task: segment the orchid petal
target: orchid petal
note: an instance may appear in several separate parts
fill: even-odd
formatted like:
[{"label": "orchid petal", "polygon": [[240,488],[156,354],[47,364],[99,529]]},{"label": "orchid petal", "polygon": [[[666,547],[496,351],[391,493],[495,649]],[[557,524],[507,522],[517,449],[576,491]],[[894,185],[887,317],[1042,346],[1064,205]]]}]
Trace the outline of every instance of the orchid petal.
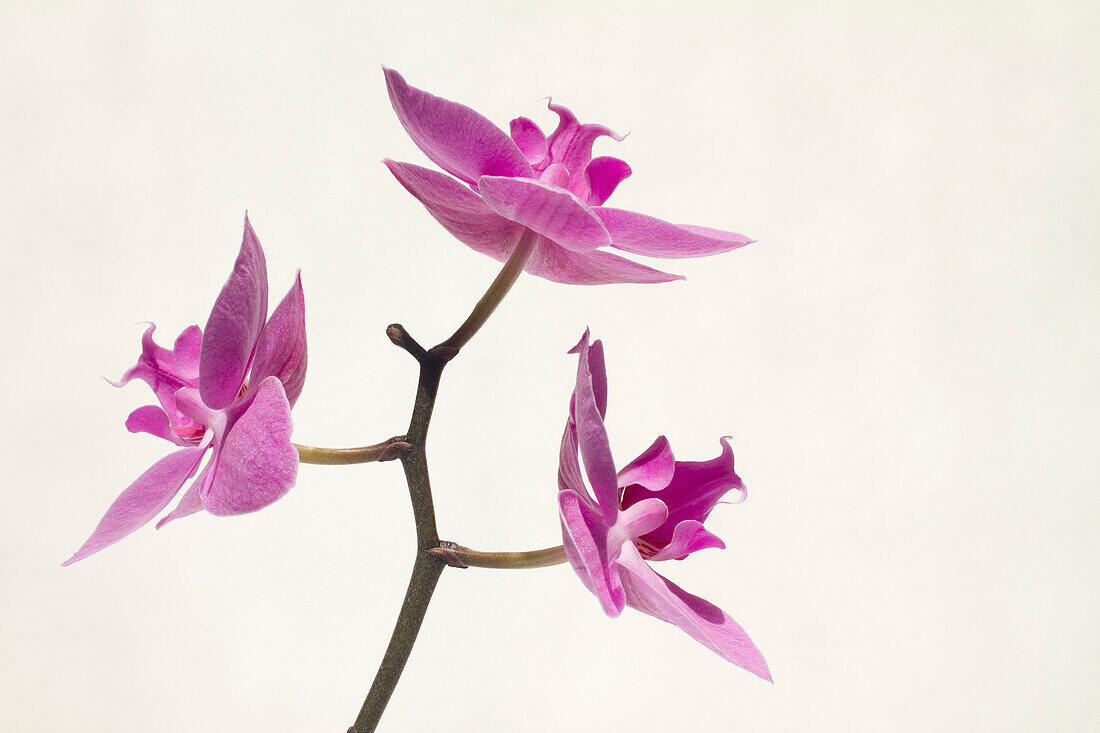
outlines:
[{"label": "orchid petal", "polygon": [[152,338],[157,326],[150,323],[142,336],[142,352],[134,366],[127,370],[118,382],[108,380],[114,387],[122,387],[135,378],[144,381],[151,389],[164,410],[173,417],[177,416],[173,396],[179,389],[189,385],[188,381],[182,377],[177,369],[176,360],[173,352],[157,344]]},{"label": "orchid petal", "polygon": [[[547,166],[540,174],[537,180],[541,183],[546,185],[563,189],[568,189],[570,178],[570,173],[564,165],[559,163],[554,163]],[[583,199],[579,199],[583,203]]]},{"label": "orchid petal", "polygon": [[265,507],[283,496],[295,482],[298,464],[298,453],[290,439],[292,428],[290,408],[283,385],[277,377],[271,376],[260,383],[248,408],[229,429],[220,446],[215,444],[213,477],[202,493],[203,506],[211,513],[217,515],[232,515],[253,512]]},{"label": "orchid petal", "polygon": [[559,450],[559,461],[558,482],[559,490],[568,490],[573,491],[590,503],[592,503],[583,479],[579,462],[577,434],[575,421],[571,416],[565,428]]},{"label": "orchid petal", "polygon": [[[591,152],[594,141],[601,136],[607,136],[618,141],[625,139],[606,126],[592,123],[581,124],[570,110],[563,106],[554,104],[551,100],[547,106],[559,116],[558,126],[548,139],[551,159],[555,162],[562,163],[574,174],[582,172],[592,159]],[[585,185],[582,175],[576,175],[574,181],[576,186]]]},{"label": "orchid petal", "polygon": [[204,509],[201,498],[201,493],[204,486],[209,480],[214,461],[210,461],[193,481],[173,510],[159,520],[155,526],[158,530],[170,522],[196,513]]},{"label": "orchid petal", "polygon": [[772,680],[766,661],[742,627],[718,607],[685,591],[653,570],[643,561],[636,548],[629,545],[624,547],[617,564],[620,570],[619,574],[627,604],[640,611],[677,626],[693,638],[728,661],[768,681]]},{"label": "orchid petal", "polygon": [[602,205],[616,189],[620,183],[632,174],[630,166],[623,160],[609,156],[602,156],[593,159],[585,168],[583,177],[584,187],[578,192],[578,196],[592,206]]},{"label": "orchid petal", "polygon": [[543,237],[530,255],[524,269],[529,273],[555,282],[579,285],[597,285],[617,283],[660,283],[684,279],[683,276],[668,273],[637,263],[613,253],[600,250],[596,250],[580,253],[568,250]]},{"label": "orchid petal", "polygon": [[725,494],[732,490],[740,493],[737,502],[743,501],[747,493],[745,486],[734,470],[734,456],[727,437],[721,438],[722,452],[716,458],[706,461],[676,461],[673,477],[665,488],[655,491],[638,484],[625,486],[622,496],[622,505],[627,506],[650,497],[661,498],[669,508],[669,519],[661,528],[641,538],[657,549],[672,542],[675,527],[685,520],[694,520],[702,523]]},{"label": "orchid petal", "polygon": [[457,239],[478,252],[488,255],[501,262],[506,261],[518,242],[524,227],[500,216],[491,210],[479,196],[453,178],[433,170],[387,159],[384,163],[403,186],[424,205],[432,216]]},{"label": "orchid petal", "polygon": [[602,341],[597,338],[592,344],[588,351],[589,370],[591,375],[593,392],[595,402],[601,418],[606,417],[607,405],[607,380],[604,351]]},{"label": "orchid petal", "polygon": [[177,432],[173,431],[167,415],[162,408],[152,405],[147,405],[138,408],[131,412],[125,423],[126,428],[132,433],[146,433],[169,441],[177,445],[185,446],[189,444]]},{"label": "orchid petal", "polygon": [[686,558],[690,554],[700,550],[713,548],[724,549],[726,544],[716,535],[705,529],[702,523],[695,520],[685,520],[676,525],[671,539],[668,544],[661,548],[654,547],[647,542],[644,537],[639,537],[636,543],[642,554],[650,561],[661,561],[674,559],[681,560]]},{"label": "orchid petal", "polygon": [[634,484],[638,484],[651,491],[658,491],[667,487],[673,476],[675,469],[675,460],[667,439],[663,436],[659,436],[650,447],[618,473],[618,482],[620,487],[626,487]]},{"label": "orchid petal", "polygon": [[597,216],[571,192],[533,179],[484,176],[478,181],[478,190],[485,202],[500,215],[525,226],[545,236],[561,246],[573,251],[584,252],[612,243],[612,239]]},{"label": "orchid petal", "polygon": [[69,565],[116,543],[148,522],[167,505],[197,468],[205,449],[196,447],[173,452],[156,462],[123,491],[110,506],[92,534],[76,553],[62,564]]},{"label": "orchid petal", "polygon": [[589,367],[592,379],[593,392],[598,409],[602,418],[606,416],[607,402],[607,381],[604,351],[602,341],[597,339],[589,346],[588,342],[591,330],[586,329],[579,342],[566,353],[573,354],[580,354],[583,350],[588,349]]},{"label": "orchid petal", "polygon": [[208,407],[202,400],[198,389],[190,387],[179,390],[175,396],[175,404],[181,415],[195,424],[206,428],[212,437],[216,435],[219,439],[224,435],[228,420],[227,410],[214,410]]},{"label": "orchid petal", "polygon": [[199,360],[201,377],[199,387],[203,402],[212,409],[221,409],[229,406],[237,395],[247,373],[255,346],[267,315],[268,285],[264,253],[246,215],[241,247],[232,272],[217,299],[204,329]]},{"label": "orchid petal", "polygon": [[532,166],[536,166],[544,160],[548,153],[548,144],[546,136],[535,122],[525,117],[518,117],[510,122],[510,136]]},{"label": "orchid petal", "polygon": [[608,556],[607,529],[597,510],[591,507],[577,494],[571,491],[560,491],[558,497],[563,536],[563,545],[567,558],[584,585],[597,597],[607,616],[616,617],[621,613],[624,603],[623,591],[613,564]]},{"label": "orchid petal", "polygon": [[614,540],[609,542],[614,549],[619,545],[632,542],[635,538],[645,534],[657,528],[667,519],[668,509],[662,501],[654,497],[635,504],[619,512],[613,528],[615,535]]},{"label": "orchid petal", "polygon": [[184,329],[175,341],[173,351],[174,361],[177,374],[187,383],[193,385],[198,384],[199,378],[199,361],[201,349],[202,331],[196,324]]},{"label": "orchid petal", "polygon": [[589,361],[589,345],[582,343],[579,355],[576,383],[573,395],[579,446],[586,474],[596,499],[605,517],[614,517],[618,511],[619,501],[616,473],[603,418],[598,408]]},{"label": "orchid petal", "polygon": [[487,119],[469,107],[438,97],[409,85],[397,71],[384,68],[388,94],[399,120],[414,142],[426,156],[446,171],[468,183],[473,183],[485,175],[521,176],[530,177],[534,172],[524,155],[511,138]]},{"label": "orchid petal", "polygon": [[676,225],[644,214],[606,207],[599,207],[592,210],[606,227],[611,235],[613,247],[637,254],[665,258],[687,258],[707,256],[728,251],[750,244],[753,240],[740,234],[705,228]]},{"label": "orchid petal", "polygon": [[283,384],[289,403],[293,407],[302,391],[306,373],[307,361],[304,298],[299,270],[294,283],[287,294],[274,310],[261,331],[257,344],[250,379],[251,383],[257,384],[269,376],[276,376]]}]

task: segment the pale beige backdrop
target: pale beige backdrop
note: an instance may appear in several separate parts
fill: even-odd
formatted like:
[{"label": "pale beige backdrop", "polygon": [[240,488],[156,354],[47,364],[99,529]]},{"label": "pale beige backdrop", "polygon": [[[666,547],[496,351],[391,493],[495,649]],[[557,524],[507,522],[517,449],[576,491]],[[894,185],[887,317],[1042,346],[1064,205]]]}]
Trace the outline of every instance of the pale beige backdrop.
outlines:
[{"label": "pale beige backdrop", "polygon": [[87,561],[61,569],[116,493],[166,450],[163,442],[123,431],[127,411],[149,400],[143,386],[108,387],[137,356],[141,320],[155,320],[166,336],[204,318],[235,256],[246,208],[267,251],[273,293],[281,296],[301,266],[308,307],[311,371],[294,419],[299,441],[332,446],[371,442],[403,430],[415,382],[409,359],[384,339],[384,325],[399,320],[425,342],[450,333],[497,269],[449,237],[379,164],[384,156],[425,163],[390,111],[379,65],[395,66],[414,84],[471,105],[501,125],[522,113],[550,126],[544,95],[631,136],[596,150],[628,159],[635,172],[612,202],[677,221],[741,230],[760,243],[715,259],[669,264],[687,283],[578,289],[526,278],[445,377],[429,448],[443,536],[488,550],[539,547],[560,541],[554,498],[557,447],[576,361],[565,353],[587,325],[608,345],[612,448],[623,463],[664,432],[681,458],[709,458],[729,433],[750,494],[745,505],[718,508],[710,523],[729,545],[664,569],[681,584],[723,606],[750,631],[774,669],[774,687],[728,665],[672,627],[632,612],[609,621],[566,566],[531,572],[447,571],[383,730],[494,733],[626,730],[803,731],[1091,731],[1100,727],[1097,526],[1100,155],[1095,3],[581,3],[225,4],[21,3],[0,3],[0,294],[3,511],[0,515],[0,730],[38,732],[344,731],[371,681],[404,590],[414,535],[399,466],[303,467],[294,491],[260,514],[224,520],[201,514],[157,532],[150,527]]}]

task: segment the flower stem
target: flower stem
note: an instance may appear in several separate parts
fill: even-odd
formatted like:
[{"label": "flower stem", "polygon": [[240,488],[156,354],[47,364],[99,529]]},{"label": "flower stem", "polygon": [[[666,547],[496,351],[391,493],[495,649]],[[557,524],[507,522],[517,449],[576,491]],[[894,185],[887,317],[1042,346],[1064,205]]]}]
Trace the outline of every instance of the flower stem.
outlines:
[{"label": "flower stem", "polygon": [[452,542],[443,541],[438,547],[432,549],[431,553],[443,558],[452,567],[476,567],[498,569],[530,569],[557,565],[566,562],[564,547],[560,545],[539,550],[516,552],[488,552],[473,550]]},{"label": "flower stem", "polygon": [[389,643],[369,692],[349,733],[373,733],[377,726],[407,662],[446,561],[431,550],[440,546],[426,457],[426,439],[443,370],[446,365],[477,332],[497,307],[521,273],[539,236],[526,229],[511,256],[470,315],[449,339],[426,351],[398,323],[387,327],[387,336],[416,359],[420,367],[420,375],[409,428],[404,438],[392,445],[404,445],[398,456],[402,462],[411,499],[417,540],[416,554],[409,584]]},{"label": "flower stem", "polygon": [[408,444],[404,442],[404,436],[395,436],[380,443],[372,445],[352,448],[323,448],[294,444],[299,454],[300,463],[323,465],[344,465],[392,460],[398,458],[401,451],[407,448]]},{"label": "flower stem", "polygon": [[539,235],[530,229],[525,229],[520,238],[515,249],[496,278],[476,305],[467,319],[450,337],[440,345],[460,350],[472,338],[488,319],[503,299],[523,271],[524,267],[538,240]]}]

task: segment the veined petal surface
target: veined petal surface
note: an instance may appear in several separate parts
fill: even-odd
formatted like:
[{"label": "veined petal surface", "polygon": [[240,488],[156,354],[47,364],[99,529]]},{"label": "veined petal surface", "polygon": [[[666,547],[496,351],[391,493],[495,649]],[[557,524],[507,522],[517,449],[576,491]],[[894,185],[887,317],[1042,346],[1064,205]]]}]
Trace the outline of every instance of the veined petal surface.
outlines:
[{"label": "veined petal surface", "polygon": [[598,599],[607,616],[616,617],[621,613],[625,599],[621,585],[611,557],[607,539],[608,528],[598,510],[572,491],[561,491],[558,496],[560,516],[563,533],[563,545],[567,558],[582,582]]},{"label": "veined petal surface", "polygon": [[589,346],[585,339],[580,346],[576,384],[573,395],[575,416],[580,452],[586,474],[596,500],[606,517],[614,517],[619,508],[618,488],[614,463],[604,422],[597,403],[589,361]]},{"label": "veined petal surface", "polygon": [[275,376],[282,382],[291,408],[295,404],[303,388],[307,364],[307,349],[305,325],[305,309],[300,270],[289,292],[276,307],[264,326],[258,340],[249,381],[257,385],[269,376]]},{"label": "veined petal surface", "polygon": [[383,161],[400,183],[423,204],[430,214],[454,236],[472,249],[502,262],[506,261],[518,242],[524,227],[501,216],[488,207],[481,197],[448,175],[415,165],[387,159]]},{"label": "veined petal surface", "polygon": [[598,217],[572,193],[562,188],[531,179],[485,176],[478,180],[478,190],[485,202],[500,215],[531,229],[572,251],[587,252],[600,246],[612,244],[612,238]]},{"label": "veined petal surface", "polygon": [[627,604],[638,610],[677,626],[693,638],[725,659],[768,681],[772,680],[768,666],[763,656],[742,627],[720,608],[685,591],[650,568],[632,545],[625,545],[617,563],[620,570],[619,575]]},{"label": "veined petal surface", "polygon": [[592,210],[605,225],[612,238],[612,246],[635,254],[664,258],[688,258],[701,257],[726,252],[749,244],[754,241],[740,234],[698,227],[679,226],[644,214],[607,207],[597,207]]},{"label": "veined petal surface", "polygon": [[114,544],[147,523],[166,506],[179,491],[183,484],[197,469],[206,448],[194,447],[175,451],[156,462],[123,491],[110,506],[91,535],[76,553],[62,564],[69,565]]},{"label": "veined petal surface", "polygon": [[562,247],[545,237],[541,237],[524,268],[526,272],[554,282],[578,285],[598,285],[620,283],[660,283],[685,279],[680,275],[671,274],[632,261],[616,254],[601,250],[593,250],[585,252],[575,252]]},{"label": "veined petal surface", "polygon": [[248,408],[232,425],[220,446],[215,445],[211,481],[203,490],[202,503],[209,512],[216,515],[231,515],[249,513],[265,507],[283,496],[294,484],[298,466],[298,453],[290,440],[292,429],[290,406],[284,388],[277,377],[271,376],[260,383]]},{"label": "veined petal surface", "polygon": [[241,247],[232,272],[217,299],[204,329],[199,360],[200,380],[199,388],[203,402],[212,409],[222,409],[228,407],[236,397],[248,371],[255,346],[267,316],[268,283],[264,253],[246,215]]},{"label": "veined petal surface", "polygon": [[539,164],[543,162],[548,153],[548,144],[546,136],[535,122],[524,116],[511,120],[510,127],[510,136],[532,166],[537,168]]},{"label": "veined petal surface", "polygon": [[451,174],[471,184],[486,175],[532,177],[534,172],[524,155],[510,137],[487,119],[469,107],[436,96],[409,85],[397,71],[383,68],[391,102],[399,120],[414,142],[432,161]]}]

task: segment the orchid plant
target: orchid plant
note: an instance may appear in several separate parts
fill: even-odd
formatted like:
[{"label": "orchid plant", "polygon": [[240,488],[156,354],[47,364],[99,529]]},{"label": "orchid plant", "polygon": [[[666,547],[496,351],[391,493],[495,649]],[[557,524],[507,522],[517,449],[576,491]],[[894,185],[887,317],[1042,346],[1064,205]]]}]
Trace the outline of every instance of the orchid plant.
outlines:
[{"label": "orchid plant", "polygon": [[[603,344],[586,332],[573,350],[578,366],[560,447],[556,497],[563,544],[534,552],[482,552],[439,539],[424,449],[442,371],[484,324],[523,272],[563,284],[660,283],[683,278],[638,263],[613,251],[667,259],[709,256],[744,246],[754,241],[740,234],[673,222],[603,205],[632,169],[617,157],[591,155],[597,138],[624,139],[605,126],[580,122],[565,106],[549,103],[559,122],[549,136],[525,116],[512,120],[508,134],[471,108],[410,86],[398,72],[384,68],[385,84],[398,120],[421,151],[443,171],[385,159],[389,171],[453,237],[505,265],[458,330],[440,344],[425,349],[398,323],[386,328],[389,339],[416,359],[420,376],[408,429],[380,443],[356,448],[319,448],[291,443],[291,411],[303,390],[307,359],[303,289],[300,276],[269,316],[265,255],[246,215],[239,255],[205,325],[186,328],[169,348],[156,344],[152,323],[143,334],[139,359],[114,386],[138,379],[149,385],[157,402],[132,411],[126,429],[165,439],[176,447],[119,494],[86,541],[64,564],[68,565],[105,549],[151,521],[193,480],[178,502],[155,526],[204,510],[219,516],[256,512],[282,497],[296,482],[299,463],[335,465],[400,460],[407,479],[418,541],[412,575],[391,639],[368,695],[349,733],[374,731],[405,666],[441,572],[447,567],[535,568],[568,562],[607,616],[618,616],[626,605],[672,624],[727,661],[771,682],[769,666],[746,632],[723,610],[675,585],[649,565],[725,546],[703,523],[729,491],[743,501],[747,489],[735,471],[730,439],[722,437],[717,458],[695,462],[677,460],[664,436],[618,471],[605,427],[608,393]],[[549,513],[552,477],[545,477]]]}]

